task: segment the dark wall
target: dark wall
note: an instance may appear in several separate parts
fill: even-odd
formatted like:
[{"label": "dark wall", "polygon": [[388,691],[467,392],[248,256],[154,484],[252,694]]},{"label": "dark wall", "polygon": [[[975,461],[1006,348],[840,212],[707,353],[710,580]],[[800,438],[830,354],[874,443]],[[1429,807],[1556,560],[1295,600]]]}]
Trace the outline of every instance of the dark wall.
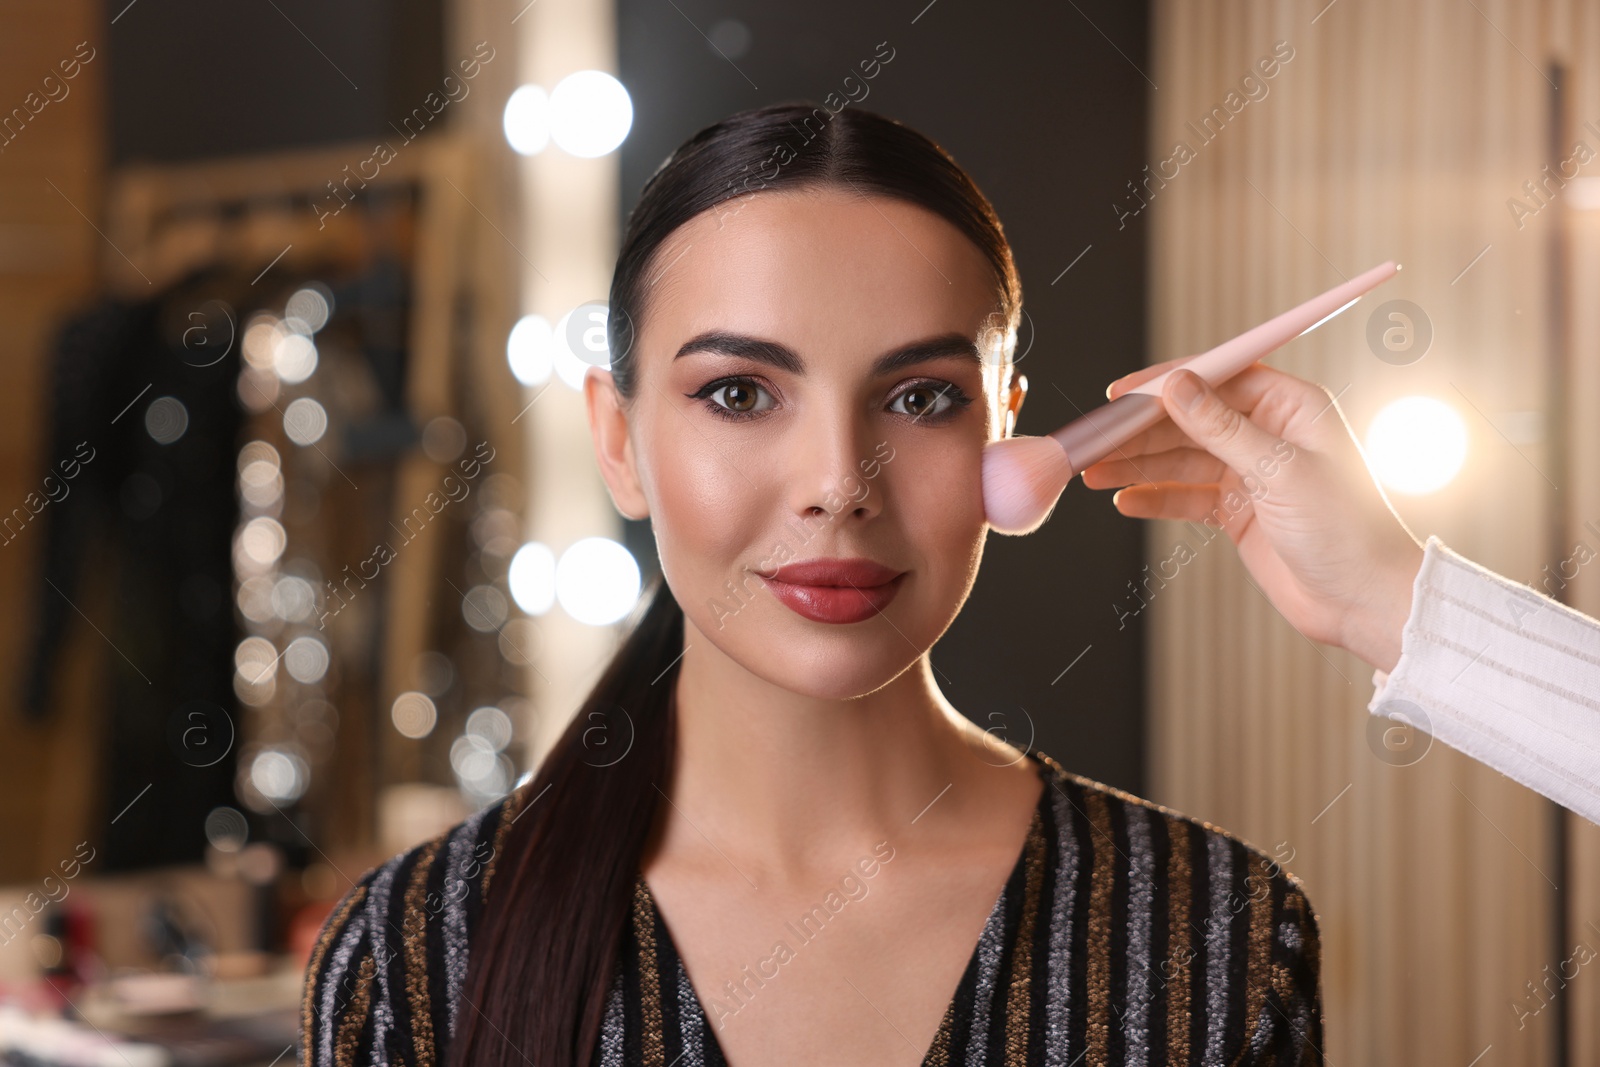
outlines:
[{"label": "dark wall", "polygon": [[173,161],[269,151],[391,133],[388,123],[405,116],[438,86],[444,74],[442,0],[265,0],[240,4],[190,0],[106,0],[104,34],[110,65],[108,92],[111,162]]},{"label": "dark wall", "polygon": [[[739,109],[800,96],[820,102],[886,40],[895,52],[859,103],[905,122],[939,141],[974,177],[1001,214],[1023,276],[1025,309],[1033,340],[1020,365],[1031,385],[1018,432],[1045,434],[1101,401],[1109,381],[1142,365],[1145,225],[1135,216],[1121,230],[1114,206],[1144,166],[1147,13],[1144,5],[1108,2],[975,4],[952,0],[872,5],[826,0],[800,5],[757,4],[746,0],[620,0],[620,74],[637,108],[633,131],[623,148],[622,212],[630,208],[644,182],[674,147],[700,127]],[[1119,626],[1119,608],[1132,605],[1127,584],[1142,574],[1142,522],[1117,515],[1106,492],[1092,492],[1078,482],[1068,488],[1049,523],[1028,538],[991,536],[974,596],[932,656],[947,699],[980,725],[1049,753],[1071,769],[1137,792],[1143,788],[1143,627],[1137,619]],[[649,551],[648,532],[634,529],[629,542]]]}]

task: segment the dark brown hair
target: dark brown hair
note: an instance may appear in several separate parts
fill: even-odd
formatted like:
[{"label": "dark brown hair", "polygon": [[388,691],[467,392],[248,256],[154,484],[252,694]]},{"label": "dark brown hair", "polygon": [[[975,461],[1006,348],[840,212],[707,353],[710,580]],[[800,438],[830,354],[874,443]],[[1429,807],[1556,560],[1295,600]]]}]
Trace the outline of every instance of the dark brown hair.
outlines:
[{"label": "dark brown hair", "polygon": [[[576,1067],[590,1063],[630,913],[633,889],[660,797],[669,791],[675,745],[675,685],[684,632],[682,609],[658,575],[631,631],[559,740],[512,803],[532,803],[512,824],[497,862],[494,884],[472,944],[463,1006],[448,1057],[452,1065]],[[834,113],[810,102],[790,102],[740,111],[698,132],[675,151],[648,180],[626,224],[609,294],[608,336],[614,382],[626,403],[638,387],[634,345],[656,253],[668,235],[703,212],[767,189],[845,188],[917,204],[954,224],[984,253],[995,274],[1003,372],[1008,373],[1021,305],[1020,279],[996,212],[965,171],[935,142],[895,120],[852,106]]]}]

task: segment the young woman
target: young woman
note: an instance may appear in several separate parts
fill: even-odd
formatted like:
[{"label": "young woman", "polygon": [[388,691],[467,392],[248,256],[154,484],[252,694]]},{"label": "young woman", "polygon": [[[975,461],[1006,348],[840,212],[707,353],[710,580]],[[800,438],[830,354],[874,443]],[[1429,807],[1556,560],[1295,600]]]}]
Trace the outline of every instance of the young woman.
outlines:
[{"label": "young woman", "polygon": [[318,1067],[350,1063],[591,1065],[946,1064],[1307,1064],[1323,1062],[1317,924],[1300,884],[1268,855],[1219,829],[1077,775],[979,730],[943,697],[928,655],[971,591],[987,535],[979,484],[982,445],[1012,431],[1027,385],[1012,369],[1021,284],[998,217],[964,171],[930,139],[869,111],[792,104],[740,112],[692,136],[650,179],[628,221],[610,292],[611,369],[590,371],[585,385],[598,466],[621,513],[651,519],[665,579],[564,735],[528,782],[455,829],[366,873],[330,915],[310,961],[304,995],[302,1059]]}]

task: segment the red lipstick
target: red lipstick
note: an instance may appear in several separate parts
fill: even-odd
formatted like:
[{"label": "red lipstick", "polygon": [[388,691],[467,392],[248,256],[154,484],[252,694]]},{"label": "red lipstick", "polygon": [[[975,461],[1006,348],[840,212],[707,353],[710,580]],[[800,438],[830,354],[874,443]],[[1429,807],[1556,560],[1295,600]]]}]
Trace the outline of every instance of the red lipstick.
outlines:
[{"label": "red lipstick", "polygon": [[865,558],[830,558],[796,562],[784,565],[771,575],[756,572],[779,600],[796,613],[814,621],[841,624],[863,621],[881,612],[896,595],[906,573]]}]

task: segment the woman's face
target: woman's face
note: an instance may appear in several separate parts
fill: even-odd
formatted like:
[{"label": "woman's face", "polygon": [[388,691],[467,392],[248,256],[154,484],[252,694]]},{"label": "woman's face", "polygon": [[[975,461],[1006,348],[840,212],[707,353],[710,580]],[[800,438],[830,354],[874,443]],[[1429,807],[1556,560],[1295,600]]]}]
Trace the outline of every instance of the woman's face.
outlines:
[{"label": "woman's face", "polygon": [[[995,279],[983,255],[957,228],[929,211],[897,200],[831,191],[762,192],[720,206],[682,226],[657,250],[633,352],[638,380],[632,402],[620,408],[608,371],[590,370],[586,388],[599,461],[617,506],[632,518],[650,515],[665,577],[685,613],[687,643],[705,639],[747,671],[791,691],[830,698],[857,697],[889,682],[932,646],[953,620],[975,580],[987,531],[980,484],[981,452],[1007,410],[1021,406],[1020,387],[999,402],[989,346],[998,317]],[[796,575],[794,564],[819,560],[869,561],[880,568]]]}]

